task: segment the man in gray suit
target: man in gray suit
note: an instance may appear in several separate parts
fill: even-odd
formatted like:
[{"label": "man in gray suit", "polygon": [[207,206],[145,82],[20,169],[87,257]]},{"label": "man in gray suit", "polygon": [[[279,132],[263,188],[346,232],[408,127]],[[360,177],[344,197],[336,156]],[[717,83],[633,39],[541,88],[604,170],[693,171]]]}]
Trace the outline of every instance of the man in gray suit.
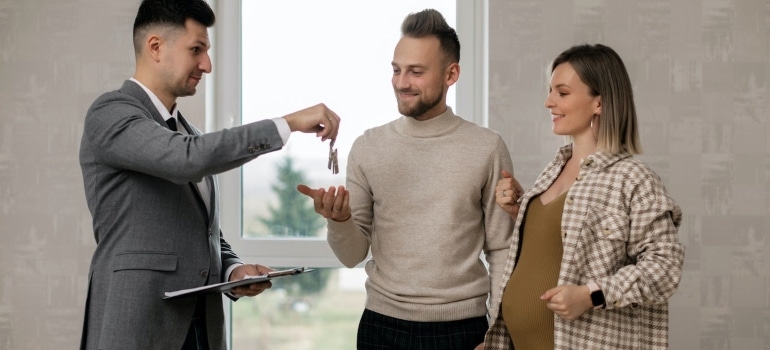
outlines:
[{"label": "man in gray suit", "polygon": [[[215,21],[214,13],[204,0],[143,0],[134,22],[135,74],[119,90],[108,92],[97,98],[87,112],[80,152],[80,159],[88,206],[93,218],[93,228],[97,246],[91,263],[81,349],[226,349],[222,297],[217,294],[163,301],[164,292],[235,280],[269,271],[265,266],[243,263],[223,238],[220,230],[216,174],[235,168],[263,154],[281,149],[292,132],[315,133],[323,141],[336,138],[340,119],[322,103],[278,118],[203,134],[184,119],[176,107],[177,97],[193,95],[202,76],[212,70],[208,49],[210,45],[207,30]],[[229,297],[254,296],[271,286],[269,282],[234,289]]]}]

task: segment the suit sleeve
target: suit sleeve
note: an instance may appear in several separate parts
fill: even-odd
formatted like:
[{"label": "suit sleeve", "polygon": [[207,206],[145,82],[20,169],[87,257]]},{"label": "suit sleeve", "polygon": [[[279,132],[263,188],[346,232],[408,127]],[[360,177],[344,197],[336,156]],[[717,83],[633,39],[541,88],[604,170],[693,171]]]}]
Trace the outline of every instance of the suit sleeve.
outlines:
[{"label": "suit sleeve", "polygon": [[237,264],[244,264],[244,263],[233,250],[227,241],[224,239],[223,234],[220,229],[220,244],[221,250],[220,254],[222,263],[222,274],[223,282],[227,280],[228,276],[227,276],[226,272],[230,266]]},{"label": "suit sleeve", "polygon": [[132,100],[119,93],[105,95],[98,99],[88,111],[85,122],[84,135],[94,146],[96,162],[115,168],[134,171],[165,179],[180,184],[190,182],[199,182],[205,176],[217,174],[237,167],[263,154],[281,149],[284,144],[273,121],[266,120],[202,135],[185,135],[171,131],[151,118],[148,110],[137,101]]}]

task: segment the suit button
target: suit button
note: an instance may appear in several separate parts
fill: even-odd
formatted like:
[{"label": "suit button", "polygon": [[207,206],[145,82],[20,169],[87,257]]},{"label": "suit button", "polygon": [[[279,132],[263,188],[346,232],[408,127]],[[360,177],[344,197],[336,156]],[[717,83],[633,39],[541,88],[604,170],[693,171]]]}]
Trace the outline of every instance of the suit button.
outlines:
[{"label": "suit button", "polygon": [[571,196],[566,199],[567,204],[572,204],[574,200],[573,201],[573,196],[572,198]]},{"label": "suit button", "polygon": [[576,178],[576,181],[580,181],[582,178],[581,174],[580,176],[579,174]]},{"label": "suit button", "polygon": [[203,270],[200,272],[200,276],[205,278],[206,277],[208,276],[208,272],[207,270]]},{"label": "suit button", "polygon": [[562,231],[562,234],[565,239],[567,236],[567,231]]},{"label": "suit button", "polygon": [[613,232],[609,229],[604,229],[604,231],[603,231],[605,235],[609,235]]},{"label": "suit button", "polygon": [[247,150],[249,151],[247,152],[254,153],[258,150],[255,147],[251,146],[249,146]]},{"label": "suit button", "polygon": [[622,305],[620,300],[618,300],[614,302],[614,306],[617,308],[620,308]]}]

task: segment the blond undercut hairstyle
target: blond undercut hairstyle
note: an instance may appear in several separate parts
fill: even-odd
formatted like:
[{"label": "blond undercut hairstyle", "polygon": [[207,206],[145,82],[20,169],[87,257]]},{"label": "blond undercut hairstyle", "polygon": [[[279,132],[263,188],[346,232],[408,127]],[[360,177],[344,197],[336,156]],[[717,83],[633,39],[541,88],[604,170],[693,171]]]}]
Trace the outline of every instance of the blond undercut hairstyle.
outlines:
[{"label": "blond undercut hairstyle", "polygon": [[445,63],[459,63],[460,57],[460,45],[458,36],[456,32],[446,21],[442,14],[438,11],[434,9],[426,9],[419,12],[409,14],[402,23],[401,30],[402,36],[416,38],[422,38],[432,36],[436,37],[440,43],[440,48],[445,57]]},{"label": "blond undercut hairstyle", "polygon": [[592,96],[601,96],[601,114],[598,118],[599,124],[597,149],[605,153],[616,154],[624,151],[633,155],[642,153],[641,143],[638,132],[637,119],[631,82],[623,61],[617,53],[609,47],[601,44],[584,44],[571,47],[560,54],[551,64],[551,73],[559,65],[563,63],[569,63],[581,79],[589,88]]}]

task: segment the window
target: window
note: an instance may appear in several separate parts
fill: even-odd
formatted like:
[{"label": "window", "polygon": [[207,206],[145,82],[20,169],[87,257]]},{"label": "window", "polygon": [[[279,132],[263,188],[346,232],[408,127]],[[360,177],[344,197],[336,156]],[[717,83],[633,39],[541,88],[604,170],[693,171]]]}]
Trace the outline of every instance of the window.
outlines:
[{"label": "window", "polygon": [[[350,269],[342,267],[325,242],[325,221],[313,212],[310,200],[295,191],[299,179],[313,188],[344,185],[347,156],[353,141],[366,129],[389,122],[399,116],[390,81],[392,52],[400,36],[400,23],[407,14],[427,8],[436,8],[459,33],[462,47],[460,81],[449,91],[448,102],[458,114],[485,125],[483,101],[483,33],[477,28],[484,15],[484,2],[451,2],[444,0],[387,0],[378,2],[343,0],[294,0],[290,1],[228,0],[215,2],[218,19],[212,34],[213,84],[207,84],[207,130],[214,130],[279,116],[322,102],[341,115],[342,125],[335,147],[339,150],[340,174],[333,175],[327,168],[328,141],[323,144],[312,135],[293,133],[285,149],[261,157],[235,170],[220,175],[221,217],[225,237],[244,260],[277,268],[303,266],[315,268],[312,272],[276,281],[272,289],[255,298],[247,298],[232,304],[230,328],[232,349],[355,349],[355,332],[364,304],[364,273],[362,268]],[[290,211],[294,215],[287,218],[278,217]]]}]

